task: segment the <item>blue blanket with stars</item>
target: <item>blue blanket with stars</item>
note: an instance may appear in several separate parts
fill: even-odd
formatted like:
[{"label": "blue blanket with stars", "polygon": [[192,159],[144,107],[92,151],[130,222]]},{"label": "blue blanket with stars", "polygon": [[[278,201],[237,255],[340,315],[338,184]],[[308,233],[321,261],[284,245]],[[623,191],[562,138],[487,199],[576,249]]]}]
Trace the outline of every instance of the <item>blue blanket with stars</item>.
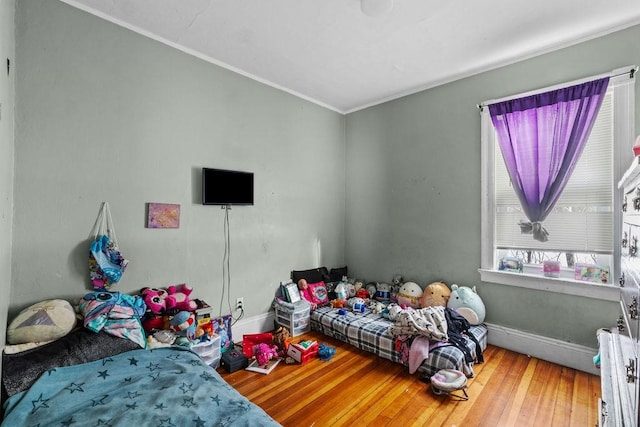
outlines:
[{"label": "blue blanket with stars", "polygon": [[53,369],[44,373],[30,389],[12,396],[5,404],[5,417],[1,426],[225,426],[279,426],[261,408],[252,403],[233,388],[212,368],[207,365],[194,353],[188,350],[172,347],[149,350],[136,350],[84,364]]}]

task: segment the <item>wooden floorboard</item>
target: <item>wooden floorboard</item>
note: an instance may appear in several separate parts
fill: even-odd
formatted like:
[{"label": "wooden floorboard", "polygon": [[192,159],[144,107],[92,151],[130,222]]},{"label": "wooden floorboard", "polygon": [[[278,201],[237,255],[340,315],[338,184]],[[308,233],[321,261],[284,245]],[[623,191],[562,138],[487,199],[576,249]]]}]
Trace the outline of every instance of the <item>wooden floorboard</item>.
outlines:
[{"label": "wooden floorboard", "polygon": [[229,374],[219,369],[223,377],[235,388],[263,409],[283,426],[477,426],[595,426],[597,419],[597,401],[600,396],[599,377],[490,345],[485,352],[485,363],[475,365],[473,378],[468,381],[468,401],[459,401],[445,395],[436,396],[418,374],[410,375],[407,368],[318,333],[312,332],[296,339],[313,339],[336,348],[336,353],[330,361],[312,360],[303,365],[280,363],[271,374],[265,375],[243,370]]}]

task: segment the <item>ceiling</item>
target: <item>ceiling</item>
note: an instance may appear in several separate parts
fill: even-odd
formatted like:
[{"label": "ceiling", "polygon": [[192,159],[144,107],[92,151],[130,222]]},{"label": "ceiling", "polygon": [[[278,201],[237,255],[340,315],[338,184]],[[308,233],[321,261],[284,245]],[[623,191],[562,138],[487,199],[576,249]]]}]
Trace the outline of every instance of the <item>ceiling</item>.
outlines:
[{"label": "ceiling", "polygon": [[392,9],[375,16],[364,14],[359,0],[60,0],[66,3],[211,62],[341,113],[347,113],[458,79],[580,42],[640,23],[640,0],[488,0],[380,0],[394,3]]}]

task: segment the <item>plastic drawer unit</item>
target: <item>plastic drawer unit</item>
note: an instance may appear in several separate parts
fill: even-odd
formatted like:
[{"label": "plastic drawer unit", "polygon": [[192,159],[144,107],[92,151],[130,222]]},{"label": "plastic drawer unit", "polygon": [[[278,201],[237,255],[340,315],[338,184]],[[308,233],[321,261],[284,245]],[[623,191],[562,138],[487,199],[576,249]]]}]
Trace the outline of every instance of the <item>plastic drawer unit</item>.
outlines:
[{"label": "plastic drawer unit", "polygon": [[214,368],[214,369],[218,367],[220,361],[221,355],[221,337],[215,333],[210,340],[201,342],[196,344],[192,346],[192,350],[199,355],[202,360],[207,364]]},{"label": "plastic drawer unit", "polygon": [[294,305],[295,309],[291,310],[280,307],[275,307],[275,314],[276,322],[278,325],[286,327],[290,332],[291,336],[296,336],[310,331],[310,304],[302,304],[300,305]]}]

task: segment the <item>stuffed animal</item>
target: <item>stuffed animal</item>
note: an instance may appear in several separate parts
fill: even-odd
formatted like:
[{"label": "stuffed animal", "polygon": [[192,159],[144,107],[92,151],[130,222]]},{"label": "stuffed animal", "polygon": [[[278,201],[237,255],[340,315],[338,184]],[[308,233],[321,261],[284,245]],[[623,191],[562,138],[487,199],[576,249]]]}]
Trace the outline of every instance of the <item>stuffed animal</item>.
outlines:
[{"label": "stuffed animal", "polygon": [[143,299],[149,311],[154,314],[162,314],[166,311],[167,305],[167,300],[168,294],[166,290],[159,288],[146,287],[141,289],[140,295]]},{"label": "stuffed animal", "polygon": [[166,301],[167,309],[177,309],[183,311],[195,311],[197,307],[197,303],[190,299],[190,295],[194,289],[184,284],[180,284],[178,285],[172,285],[167,288],[167,294]]},{"label": "stuffed animal", "polygon": [[434,282],[426,286],[422,296],[421,303],[422,308],[434,306],[439,306],[446,307],[451,294],[451,292],[447,285],[442,282]]},{"label": "stuffed animal", "polygon": [[330,301],[332,308],[343,308],[345,305],[345,300],[344,300],[337,298],[335,299]]},{"label": "stuffed animal", "polygon": [[391,284],[390,300],[393,302],[397,302],[397,295],[401,286],[403,285],[404,281],[403,277],[402,276],[398,274],[393,277]]},{"label": "stuffed animal", "polygon": [[196,324],[195,317],[192,312],[185,311],[181,311],[175,314],[170,321],[170,325],[173,330],[177,332],[177,335],[186,337],[187,339],[191,340],[195,339],[196,328]]},{"label": "stuffed animal", "polygon": [[414,308],[419,308],[421,299],[423,292],[421,287],[417,283],[413,282],[405,282],[400,288],[397,295],[397,300],[398,304],[403,305]]},{"label": "stuffed animal", "polygon": [[364,312],[365,308],[365,300],[361,298],[355,297],[348,299],[347,302],[348,306],[355,312]]},{"label": "stuffed animal", "polygon": [[448,302],[447,307],[455,310],[468,320],[471,325],[476,325],[480,324],[484,321],[486,313],[486,309],[482,300],[476,291],[476,287],[471,288],[454,284],[451,287],[451,295]]},{"label": "stuffed animal", "polygon": [[373,312],[377,314],[381,314],[385,308],[385,303],[384,305],[381,301],[371,300],[368,305],[369,309]]},{"label": "stuffed animal", "polygon": [[265,343],[259,343],[261,344],[254,345],[252,349],[253,354],[257,361],[259,365],[265,365],[272,359],[277,356],[278,349],[275,345],[271,346]]},{"label": "stuffed animal", "polygon": [[383,282],[381,283],[377,283],[375,296],[375,300],[384,302],[390,300],[391,286],[388,284]]},{"label": "stuffed animal", "polygon": [[290,333],[288,329],[280,325],[273,333],[273,341],[275,345],[276,345],[278,349],[278,353],[282,356],[286,355],[287,350],[290,342]]}]

